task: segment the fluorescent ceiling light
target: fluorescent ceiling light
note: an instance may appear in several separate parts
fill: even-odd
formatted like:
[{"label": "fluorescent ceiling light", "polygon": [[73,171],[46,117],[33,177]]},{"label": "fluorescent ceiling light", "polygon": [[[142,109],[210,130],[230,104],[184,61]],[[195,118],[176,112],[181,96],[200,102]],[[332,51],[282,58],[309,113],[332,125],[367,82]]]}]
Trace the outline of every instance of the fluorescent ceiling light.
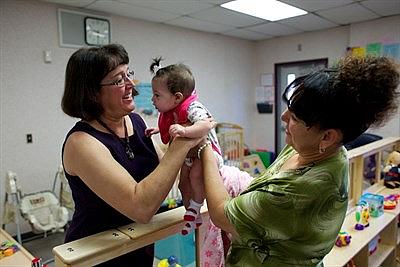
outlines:
[{"label": "fluorescent ceiling light", "polygon": [[222,7],[233,10],[238,12],[243,13],[256,17],[271,21],[275,21],[283,19],[297,16],[307,14],[307,12],[303,10],[298,8],[279,1],[273,0],[237,0],[228,2],[221,5]]}]

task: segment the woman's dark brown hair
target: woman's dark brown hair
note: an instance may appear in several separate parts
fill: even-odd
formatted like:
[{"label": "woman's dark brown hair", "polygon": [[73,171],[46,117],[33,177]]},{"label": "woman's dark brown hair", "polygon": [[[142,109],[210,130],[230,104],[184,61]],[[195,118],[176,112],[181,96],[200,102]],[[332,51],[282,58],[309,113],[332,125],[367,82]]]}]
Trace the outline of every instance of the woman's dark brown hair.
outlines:
[{"label": "woman's dark brown hair", "polygon": [[122,45],[116,44],[104,45],[106,46],[87,48],[82,48],[73,53],[69,60],[66,68],[64,92],[61,103],[62,109],[67,115],[89,121],[98,118],[103,111],[102,107],[96,100],[96,96],[101,87],[100,84],[103,78],[111,71],[121,64],[129,64],[129,59],[128,54]]}]

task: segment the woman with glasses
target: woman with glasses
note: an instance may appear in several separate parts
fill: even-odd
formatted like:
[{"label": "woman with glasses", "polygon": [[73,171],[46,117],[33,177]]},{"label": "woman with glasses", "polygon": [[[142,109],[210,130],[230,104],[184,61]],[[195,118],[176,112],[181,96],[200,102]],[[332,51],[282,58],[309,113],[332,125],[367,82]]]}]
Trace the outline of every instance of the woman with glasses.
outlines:
[{"label": "woman with glasses", "polygon": [[[145,136],[146,124],[140,116],[133,112],[135,108],[134,98],[137,94],[133,80],[133,72],[128,68],[129,60],[127,52],[121,45],[112,44],[100,47],[82,48],[74,52],[67,63],[64,94],[62,98],[62,109],[67,115],[80,119],[68,133],[62,148],[62,162],[72,193],[75,204],[75,209],[72,221],[67,231],[65,241],[68,242],[134,222],[147,223],[157,211],[171,189],[179,171],[189,150],[200,142],[201,138],[188,139],[180,138],[174,139],[160,162],[151,139]],[[106,262],[100,266],[153,266],[154,245],[150,245]],[[215,122],[208,121],[213,127]]]},{"label": "woman with glasses", "polygon": [[230,198],[221,181],[211,148],[207,147],[201,151],[205,184],[206,197],[210,216],[215,225],[232,234],[232,244],[226,261],[229,266],[323,266],[322,259],[332,248],[345,217],[348,200],[347,184],[348,180],[348,161],[343,144],[354,139],[372,126],[380,125],[394,113],[398,105],[396,88],[399,84],[399,67],[388,59],[381,57],[369,58],[346,58],[340,61],[336,68],[321,70],[297,79],[286,88],[283,98],[287,104],[287,109],[280,117],[286,124],[286,146],[266,172],[254,180],[238,197]]}]

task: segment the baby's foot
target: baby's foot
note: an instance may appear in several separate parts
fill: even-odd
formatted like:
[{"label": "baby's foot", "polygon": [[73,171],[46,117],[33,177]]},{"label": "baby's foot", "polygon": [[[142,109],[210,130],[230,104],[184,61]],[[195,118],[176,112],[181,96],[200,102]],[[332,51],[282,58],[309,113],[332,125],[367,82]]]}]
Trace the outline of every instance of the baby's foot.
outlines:
[{"label": "baby's foot", "polygon": [[198,212],[194,209],[189,206],[189,207],[186,211],[184,215],[184,219],[185,221],[189,221],[191,222],[195,221],[196,217],[198,217]]},{"label": "baby's foot", "polygon": [[192,199],[190,199],[189,203],[189,207],[187,208],[185,213],[184,218],[185,221],[189,221],[193,222],[198,216],[200,212],[200,209],[203,204],[204,203],[198,203]]},{"label": "baby's foot", "polygon": [[186,221],[184,226],[181,231],[182,236],[183,235],[186,235],[192,232],[195,227],[194,221]]}]

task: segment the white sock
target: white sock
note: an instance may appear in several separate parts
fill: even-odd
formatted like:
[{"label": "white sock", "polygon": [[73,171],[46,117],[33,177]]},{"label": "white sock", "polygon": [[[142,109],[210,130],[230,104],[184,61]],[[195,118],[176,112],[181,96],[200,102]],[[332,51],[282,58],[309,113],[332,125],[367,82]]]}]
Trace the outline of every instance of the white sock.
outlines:
[{"label": "white sock", "polygon": [[202,207],[203,203],[198,203],[192,199],[190,199],[189,203],[189,207],[187,208],[184,216],[184,220],[187,221],[195,221],[198,216],[199,216],[201,207]]}]

